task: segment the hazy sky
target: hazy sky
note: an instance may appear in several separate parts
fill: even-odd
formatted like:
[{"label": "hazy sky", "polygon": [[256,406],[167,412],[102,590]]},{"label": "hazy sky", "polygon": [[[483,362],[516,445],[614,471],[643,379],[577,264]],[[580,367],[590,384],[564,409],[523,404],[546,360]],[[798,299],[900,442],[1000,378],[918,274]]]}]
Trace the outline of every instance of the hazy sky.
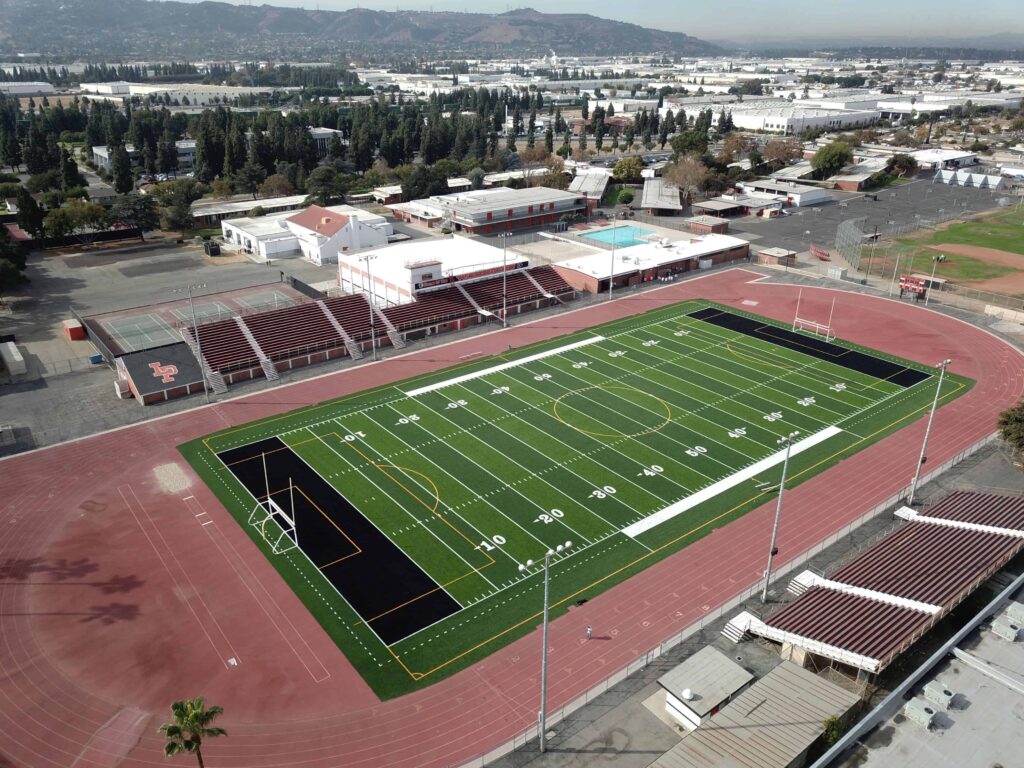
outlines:
[{"label": "hazy sky", "polygon": [[[729,2],[682,0],[561,0],[557,3],[535,2],[526,6],[552,12],[585,12],[651,27],[684,32],[705,38],[726,39],[739,36],[793,37],[869,35],[873,38],[881,37],[946,36],[952,37],[1006,32],[1024,34],[1024,15],[1021,11],[1021,0],[978,0],[968,3],[945,0],[786,0],[779,2],[764,0],[733,0]],[[319,0],[320,9],[341,10],[357,6],[382,10],[469,10],[483,12],[501,12],[524,5],[490,0],[401,0],[388,2],[380,0]],[[315,8],[318,0],[251,0],[255,6],[265,2],[273,5]],[[228,0],[240,5],[242,0]]]}]

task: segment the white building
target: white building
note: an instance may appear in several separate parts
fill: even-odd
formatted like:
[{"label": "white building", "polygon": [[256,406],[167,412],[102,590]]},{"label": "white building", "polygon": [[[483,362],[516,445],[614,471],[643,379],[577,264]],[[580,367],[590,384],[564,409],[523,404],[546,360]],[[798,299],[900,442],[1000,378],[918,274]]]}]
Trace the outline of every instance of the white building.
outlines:
[{"label": "white building", "polygon": [[0,93],[13,96],[25,96],[48,95],[56,93],[53,84],[42,82],[19,81],[17,82],[0,82]]},{"label": "white building", "polygon": [[797,207],[804,207],[831,202],[833,198],[829,191],[823,188],[770,179],[761,179],[753,181],[739,182],[736,186],[742,192],[753,197],[762,197],[770,199],[783,200],[788,204]]},{"label": "white building", "polygon": [[530,260],[510,249],[498,248],[476,240],[459,236],[439,238],[429,238],[360,254],[339,254],[339,287],[346,292],[373,293],[376,305],[383,306],[408,303],[419,293],[501,274],[503,268],[511,271],[528,267]]},{"label": "white building", "polygon": [[281,88],[246,86],[235,86],[196,84],[161,84],[117,82],[107,83],[86,83],[81,85],[81,91],[86,94],[95,94],[100,96],[122,98],[138,97],[144,99],[148,97],[154,100],[167,98],[178,103],[202,106],[219,103],[230,104],[238,97],[268,95],[276,91],[291,91],[299,88]]},{"label": "white building", "polygon": [[383,246],[392,232],[391,226],[384,217],[345,205],[326,207],[312,206],[298,213],[291,211],[264,216],[221,220],[222,236],[226,245],[263,261],[299,253],[317,264],[336,263],[340,251]]},{"label": "white building", "polygon": [[[194,166],[196,142],[192,140],[180,140],[175,143],[178,159],[178,170],[189,170]],[[98,168],[108,172],[112,171],[112,148],[104,145],[91,147],[93,159]],[[137,166],[141,165],[144,159],[142,153],[129,143],[125,147],[132,165]]]},{"label": "white building", "polygon": [[313,205],[285,219],[284,223],[297,240],[298,248],[305,258],[318,265],[338,263],[340,255],[351,251],[386,246],[393,229],[384,217],[347,206],[335,206],[328,209]]}]

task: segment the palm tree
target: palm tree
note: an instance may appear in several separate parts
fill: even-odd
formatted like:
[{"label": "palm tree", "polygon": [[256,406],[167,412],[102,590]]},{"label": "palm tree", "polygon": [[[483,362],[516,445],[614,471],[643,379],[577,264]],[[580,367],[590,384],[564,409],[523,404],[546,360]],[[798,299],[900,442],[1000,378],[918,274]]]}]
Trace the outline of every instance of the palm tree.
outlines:
[{"label": "palm tree", "polygon": [[195,754],[200,768],[205,768],[201,750],[202,740],[206,738],[226,735],[225,729],[218,727],[210,727],[210,723],[223,712],[223,708],[215,705],[207,707],[203,696],[199,696],[192,699],[174,702],[171,706],[173,722],[161,725],[158,730],[166,737],[165,756],[169,757],[184,752]]}]

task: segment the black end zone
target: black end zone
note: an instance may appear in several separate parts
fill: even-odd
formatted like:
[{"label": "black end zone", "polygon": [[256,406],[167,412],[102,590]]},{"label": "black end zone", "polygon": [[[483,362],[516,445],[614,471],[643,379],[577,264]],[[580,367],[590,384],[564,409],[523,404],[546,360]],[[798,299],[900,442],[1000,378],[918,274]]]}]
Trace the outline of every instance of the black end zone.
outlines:
[{"label": "black end zone", "polygon": [[265,502],[268,483],[271,499],[295,521],[298,546],[362,618],[386,644],[390,645],[460,610],[459,604],[334,488],[278,438],[275,437],[218,454],[219,458],[255,499]]},{"label": "black end zone", "polygon": [[827,362],[907,388],[929,378],[929,374],[919,371],[858,351],[850,349],[812,337],[713,307],[690,312],[688,316],[701,321],[793,350]]}]

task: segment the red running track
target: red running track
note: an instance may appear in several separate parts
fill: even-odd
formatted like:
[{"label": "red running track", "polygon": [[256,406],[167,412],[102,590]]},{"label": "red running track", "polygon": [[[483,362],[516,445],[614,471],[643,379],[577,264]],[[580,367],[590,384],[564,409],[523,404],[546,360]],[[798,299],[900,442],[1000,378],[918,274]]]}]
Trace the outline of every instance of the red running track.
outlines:
[{"label": "red running track", "polygon": [[[492,353],[697,296],[789,321],[794,313],[798,290],[738,268],[504,330],[337,373],[0,461],[0,766],[166,766],[156,729],[174,698],[202,694],[227,710],[222,722],[231,736],[207,744],[208,763],[219,766],[437,766],[460,762],[498,745],[534,723],[538,705],[539,637],[535,632],[446,680],[396,700],[380,703],[251,542],[175,451],[175,445],[215,430],[450,365],[469,353]],[[754,583],[761,572],[773,508],[770,502],[555,621],[551,629],[550,707],[554,710]],[[1014,348],[981,329],[917,306],[845,292],[805,287],[800,315],[826,318],[833,296],[839,337],[924,363],[953,358],[952,370],[979,382],[968,394],[939,410],[928,454],[933,467],[994,430],[998,413],[1024,395],[1024,359]],[[783,559],[805,551],[907,484],[925,426],[923,418],[791,491],[779,538]],[[582,642],[587,623],[605,640]]]}]

